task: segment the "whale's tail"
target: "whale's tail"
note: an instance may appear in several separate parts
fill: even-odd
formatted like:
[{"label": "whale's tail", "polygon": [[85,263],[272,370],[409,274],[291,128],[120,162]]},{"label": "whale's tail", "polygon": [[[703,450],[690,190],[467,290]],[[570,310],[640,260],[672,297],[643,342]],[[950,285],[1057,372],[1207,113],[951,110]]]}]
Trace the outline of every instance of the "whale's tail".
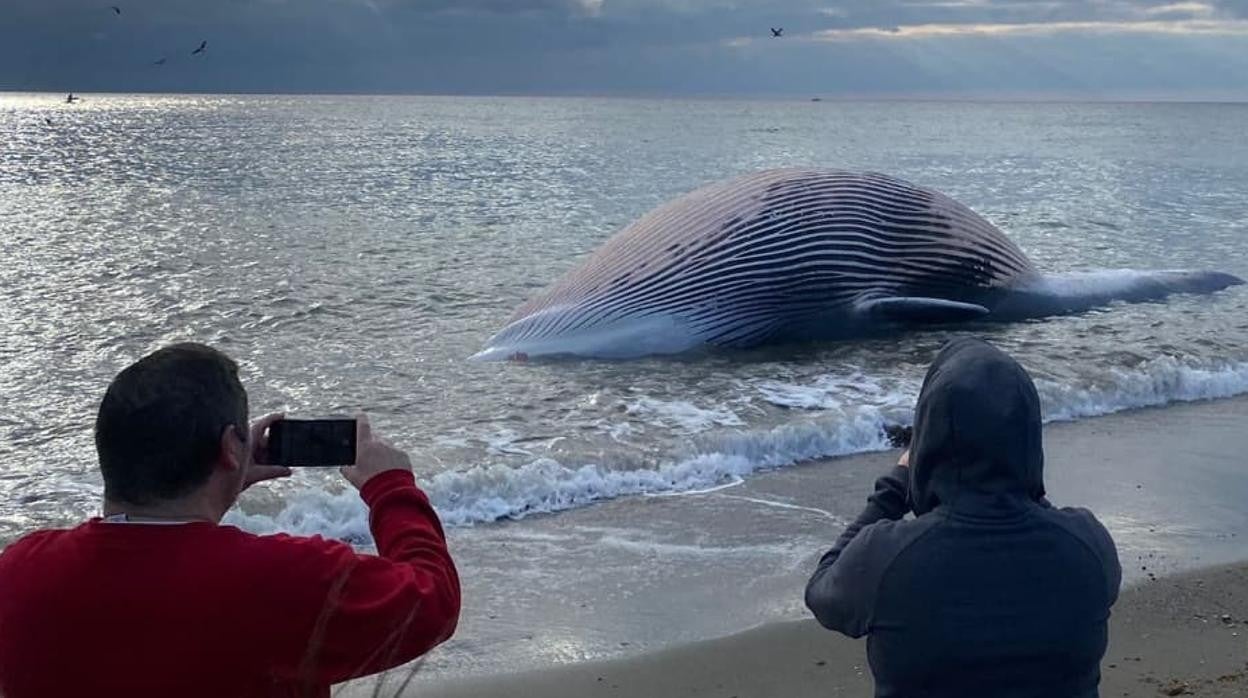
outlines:
[{"label": "whale's tail", "polygon": [[1009,297],[1002,300],[993,310],[993,318],[1006,320],[1076,313],[1103,306],[1115,301],[1134,303],[1158,300],[1176,293],[1207,294],[1245,283],[1243,279],[1227,273],[1212,271],[1165,271],[1100,270],[1039,276],[1032,281],[1014,288]]}]

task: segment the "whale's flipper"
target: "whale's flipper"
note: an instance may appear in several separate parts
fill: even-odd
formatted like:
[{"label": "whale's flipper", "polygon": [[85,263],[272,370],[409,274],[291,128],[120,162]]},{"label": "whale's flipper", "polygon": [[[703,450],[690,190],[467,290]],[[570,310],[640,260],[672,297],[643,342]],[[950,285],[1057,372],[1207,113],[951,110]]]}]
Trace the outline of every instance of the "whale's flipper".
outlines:
[{"label": "whale's flipper", "polygon": [[859,313],[877,319],[901,323],[936,323],[969,321],[981,318],[989,313],[989,309],[981,305],[928,297],[888,297],[871,299],[859,302],[856,308]]}]

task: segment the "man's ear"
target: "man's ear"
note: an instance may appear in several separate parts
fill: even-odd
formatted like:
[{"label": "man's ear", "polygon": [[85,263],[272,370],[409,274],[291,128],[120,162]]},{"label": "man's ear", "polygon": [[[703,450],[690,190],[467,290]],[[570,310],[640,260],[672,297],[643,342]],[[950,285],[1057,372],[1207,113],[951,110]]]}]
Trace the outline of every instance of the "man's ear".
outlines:
[{"label": "man's ear", "polygon": [[244,464],[243,458],[246,445],[235,426],[231,424],[223,427],[219,441],[219,448],[218,465],[226,470],[233,471],[241,470]]}]

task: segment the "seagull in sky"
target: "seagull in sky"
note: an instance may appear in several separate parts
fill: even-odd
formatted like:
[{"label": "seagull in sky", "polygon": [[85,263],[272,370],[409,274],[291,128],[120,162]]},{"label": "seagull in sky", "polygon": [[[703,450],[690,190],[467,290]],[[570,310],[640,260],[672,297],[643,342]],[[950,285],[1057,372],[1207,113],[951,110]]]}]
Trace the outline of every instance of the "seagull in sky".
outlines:
[{"label": "seagull in sky", "polygon": [[120,7],[116,6],[110,6],[116,15],[121,15],[122,11],[121,11]]},{"label": "seagull in sky", "polygon": [[784,30],[782,26],[781,28],[770,28],[773,38],[778,38],[782,36]]},{"label": "seagull in sky", "polygon": [[200,42],[201,43],[198,48],[192,51],[192,55],[201,54],[206,50],[207,42],[206,40]]},{"label": "seagull in sky", "polygon": [[163,65],[167,62],[167,57],[161,57],[161,58],[153,62],[153,65],[157,65],[158,66]]}]

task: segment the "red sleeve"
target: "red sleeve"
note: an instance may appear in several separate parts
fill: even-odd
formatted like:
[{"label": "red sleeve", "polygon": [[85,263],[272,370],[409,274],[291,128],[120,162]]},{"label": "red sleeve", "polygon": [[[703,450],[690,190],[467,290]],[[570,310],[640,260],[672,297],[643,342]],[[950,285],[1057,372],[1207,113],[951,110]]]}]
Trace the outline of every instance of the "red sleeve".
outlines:
[{"label": "red sleeve", "polygon": [[412,472],[389,470],[370,479],[360,492],[370,511],[370,525],[380,555],[358,555],[345,546],[338,547],[339,554],[320,557],[323,563],[335,567],[317,619],[297,666],[285,668],[301,681],[318,684],[334,683],[386,670],[414,659],[450,637],[457,624],[461,603],[459,579],[439,521],[425,494],[416,487]]}]

